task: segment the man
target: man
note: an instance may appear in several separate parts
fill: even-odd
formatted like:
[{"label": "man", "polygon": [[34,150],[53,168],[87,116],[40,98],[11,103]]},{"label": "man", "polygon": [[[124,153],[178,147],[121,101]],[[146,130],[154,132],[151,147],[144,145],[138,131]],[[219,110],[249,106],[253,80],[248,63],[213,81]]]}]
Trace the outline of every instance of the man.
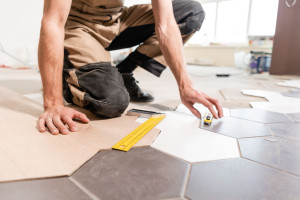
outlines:
[{"label": "man", "polygon": [[[177,81],[182,102],[188,107],[195,116],[201,118],[200,112],[192,106],[196,103],[200,103],[209,108],[215,118],[223,117],[222,107],[219,102],[203,93],[195,90],[187,73],[183,52],[183,45],[201,26],[205,15],[201,5],[197,2],[189,0],[152,0],[152,5],[138,5],[128,8],[124,7],[122,0],[45,0],[44,7],[44,15],[42,21],[39,48],[39,64],[44,90],[44,111],[39,118],[39,128],[42,133],[48,128],[52,134],[66,134],[70,131],[76,131],[77,129],[73,119],[78,119],[84,122],[90,121],[85,115],[63,105],[63,95],[67,102],[72,103],[87,109],[98,116],[110,118],[118,116],[123,113],[129,104],[129,100],[143,102],[152,101],[153,97],[140,89],[135,80],[132,73],[138,65],[158,77],[168,64]],[[136,45],[140,46],[116,67],[111,66],[110,50],[132,47]],[[217,109],[218,115],[214,109],[214,105]]]}]

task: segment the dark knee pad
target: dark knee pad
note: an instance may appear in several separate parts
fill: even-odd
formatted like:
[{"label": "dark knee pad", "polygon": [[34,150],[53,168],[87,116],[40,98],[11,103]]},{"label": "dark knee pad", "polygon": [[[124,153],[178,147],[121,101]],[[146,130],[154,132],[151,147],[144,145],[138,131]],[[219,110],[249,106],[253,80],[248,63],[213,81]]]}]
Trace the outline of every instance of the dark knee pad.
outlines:
[{"label": "dark knee pad", "polygon": [[173,3],[173,8],[175,17],[182,35],[188,35],[196,31],[200,30],[200,29],[205,18],[205,13],[200,3],[196,1],[186,0],[174,0]]},{"label": "dark knee pad", "polygon": [[84,107],[91,112],[100,117],[111,118],[116,117],[122,114],[126,109],[129,103],[129,95],[124,85],[123,79],[121,75],[115,67],[112,67],[110,63],[94,63],[81,67],[76,73],[78,80],[79,85],[85,90],[84,101],[88,104]]},{"label": "dark knee pad", "polygon": [[106,118],[112,118],[120,116],[126,109],[128,107],[129,103],[129,97],[127,91],[122,89],[118,91],[118,95],[108,97],[106,100],[98,100],[93,98],[88,94],[87,93],[84,100],[89,101],[89,104],[84,107],[94,114],[99,117]]},{"label": "dark knee pad", "polygon": [[[72,85],[72,87],[77,87],[84,95],[76,98],[84,102],[78,106],[82,106],[88,110],[99,117],[110,118],[116,117],[121,115],[126,109],[129,104],[129,95],[125,87],[122,76],[115,67],[112,67],[110,63],[92,63],[84,66],[76,70],[75,73],[78,81],[79,87]],[[65,56],[64,69],[63,75],[64,77],[63,90],[63,94],[66,101],[70,103],[78,104],[75,102],[73,102],[74,98],[73,94],[71,93],[70,89],[66,80],[70,76],[69,73],[70,70],[74,70],[74,68],[68,68],[69,65],[72,65]]]},{"label": "dark knee pad", "polygon": [[195,31],[199,31],[205,18],[205,13],[200,3],[195,1],[191,1],[190,3],[191,9],[193,13],[193,15],[187,18],[186,22],[185,23],[185,27],[184,31],[186,35],[187,34],[191,33]]}]

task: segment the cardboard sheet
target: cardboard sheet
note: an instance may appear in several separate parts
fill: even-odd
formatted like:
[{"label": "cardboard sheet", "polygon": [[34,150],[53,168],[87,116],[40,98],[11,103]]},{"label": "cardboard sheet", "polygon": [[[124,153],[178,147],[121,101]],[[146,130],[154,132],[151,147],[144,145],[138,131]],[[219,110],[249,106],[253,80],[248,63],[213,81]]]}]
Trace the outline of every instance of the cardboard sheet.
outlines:
[{"label": "cardboard sheet", "polygon": [[[52,135],[48,132],[44,133],[40,133],[37,129],[37,119],[42,111],[42,106],[37,103],[0,86],[0,182],[28,179],[63,176],[70,175],[100,150],[109,149],[116,143],[137,127],[139,123],[135,122],[136,117],[124,116],[118,118],[106,120],[101,120],[90,114],[88,114],[91,120],[90,124],[82,124],[78,123],[79,131],[68,135]],[[160,132],[158,129],[154,129],[135,145],[134,147],[150,145]]]}]

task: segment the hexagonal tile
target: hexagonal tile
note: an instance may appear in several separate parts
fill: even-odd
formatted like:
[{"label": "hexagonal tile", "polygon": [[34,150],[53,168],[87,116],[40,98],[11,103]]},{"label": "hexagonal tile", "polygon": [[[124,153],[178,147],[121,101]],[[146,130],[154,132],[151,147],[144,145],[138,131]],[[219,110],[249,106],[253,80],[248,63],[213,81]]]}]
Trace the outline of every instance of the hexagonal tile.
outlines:
[{"label": "hexagonal tile", "polygon": [[282,86],[291,87],[300,88],[300,80],[295,79],[293,80],[285,80],[282,82],[278,82],[275,84]]},{"label": "hexagonal tile", "polygon": [[291,114],[287,114],[289,118],[291,118],[294,122],[299,123],[300,123],[300,113],[289,113]]},{"label": "hexagonal tile", "polygon": [[236,138],[254,137],[257,136],[265,136],[270,135],[270,134],[264,124],[247,120],[235,118],[236,117],[226,117],[217,120],[213,120],[212,124],[208,126],[202,124],[201,127],[203,129],[221,134]]},{"label": "hexagonal tile", "polygon": [[299,106],[300,104],[300,102],[298,98],[287,97],[277,92],[268,91],[264,90],[242,90],[242,93],[246,95],[262,97],[266,98],[269,102],[274,103],[282,103],[282,102],[290,104],[295,106]]},{"label": "hexagonal tile", "polygon": [[[248,95],[262,97],[266,98],[269,102],[252,102],[250,103],[252,108],[253,108],[270,111],[274,112],[285,113],[289,113],[300,112],[300,102],[298,98],[287,97],[277,92],[274,92],[262,90],[243,90],[242,93],[246,95]],[[283,102],[285,103],[283,105],[282,101]]]},{"label": "hexagonal tile", "polygon": [[239,139],[240,149],[241,149],[242,157],[273,167],[286,172],[300,176],[300,142],[292,140],[276,137],[262,137],[258,138],[253,138]]},{"label": "hexagonal tile", "polygon": [[286,114],[291,113],[300,112],[300,106],[293,104],[288,103],[288,102],[283,104],[282,102],[286,102],[284,100],[281,102],[277,102],[273,103],[269,102],[251,102],[250,104],[252,108],[264,110],[268,111],[281,113]]},{"label": "hexagonal tile", "polygon": [[189,164],[185,162],[151,148],[135,148],[137,149],[132,149],[128,152],[114,151],[104,151],[99,153],[89,161],[72,176],[73,179],[102,200],[115,200],[124,199],[133,200],[137,199],[150,200],[176,197],[180,197],[188,174]]},{"label": "hexagonal tile", "polygon": [[300,143],[300,123],[278,123],[274,124],[271,124],[267,125],[267,126],[271,132],[272,135],[289,139],[299,141]]},{"label": "hexagonal tile", "polygon": [[[166,116],[156,127],[156,128],[162,130],[160,131],[165,131],[182,129],[186,129],[195,128],[199,127],[200,119],[192,115],[185,114],[185,113],[170,111],[161,111],[166,114]],[[147,118],[140,118],[140,117],[135,121],[141,123],[146,122]]]},{"label": "hexagonal tile", "polygon": [[300,90],[294,90],[286,93],[282,93],[283,96],[291,97],[296,98],[300,98]]},{"label": "hexagonal tile", "polygon": [[237,118],[249,120],[262,123],[268,123],[287,122],[291,122],[287,116],[285,114],[267,111],[263,110],[255,109],[231,109],[231,116]]},{"label": "hexagonal tile", "polygon": [[56,178],[52,179],[35,180],[15,182],[4,183],[0,183],[0,199],[11,200],[23,199],[38,200],[44,199],[67,200],[87,200],[91,198],[81,190],[67,178]]},{"label": "hexagonal tile", "polygon": [[247,160],[240,158],[236,159],[233,159],[209,162],[193,164],[192,167],[187,189],[186,196],[190,199],[197,199],[210,200],[214,199],[223,200],[241,199],[245,200],[262,199],[282,200],[283,199],[299,199],[300,195],[300,178],[279,171],[263,165]]},{"label": "hexagonal tile", "polygon": [[215,160],[221,159],[241,157],[240,156],[238,145],[236,139],[225,136],[211,132],[199,128],[193,129],[185,129],[166,131],[162,131],[161,133],[151,146],[152,147],[177,157],[190,162],[195,162]]}]

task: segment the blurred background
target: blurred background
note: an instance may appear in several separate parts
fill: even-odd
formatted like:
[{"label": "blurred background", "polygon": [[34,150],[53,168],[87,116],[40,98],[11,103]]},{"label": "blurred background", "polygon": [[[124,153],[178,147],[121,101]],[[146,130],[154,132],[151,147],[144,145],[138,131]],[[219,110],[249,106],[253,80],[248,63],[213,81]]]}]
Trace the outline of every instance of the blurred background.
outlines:
[{"label": "blurred background", "polygon": [[[186,59],[189,64],[220,66],[234,66],[240,68],[248,68],[254,55],[249,52],[254,51],[261,53],[272,53],[273,39],[275,32],[278,4],[278,0],[198,0],[202,5],[206,12],[206,18],[201,29],[186,45],[185,49]],[[28,0],[24,1],[18,0],[0,1],[0,22],[1,26],[0,37],[0,65],[14,67],[30,67],[37,68],[37,48],[39,37],[39,31],[43,8],[43,0]],[[126,49],[120,51],[112,52],[115,61],[122,60],[130,50]],[[141,4],[150,3],[152,0],[125,0],[125,6],[130,6],[134,4]],[[266,54],[257,56],[271,56]],[[270,63],[270,60],[265,61]]]}]

